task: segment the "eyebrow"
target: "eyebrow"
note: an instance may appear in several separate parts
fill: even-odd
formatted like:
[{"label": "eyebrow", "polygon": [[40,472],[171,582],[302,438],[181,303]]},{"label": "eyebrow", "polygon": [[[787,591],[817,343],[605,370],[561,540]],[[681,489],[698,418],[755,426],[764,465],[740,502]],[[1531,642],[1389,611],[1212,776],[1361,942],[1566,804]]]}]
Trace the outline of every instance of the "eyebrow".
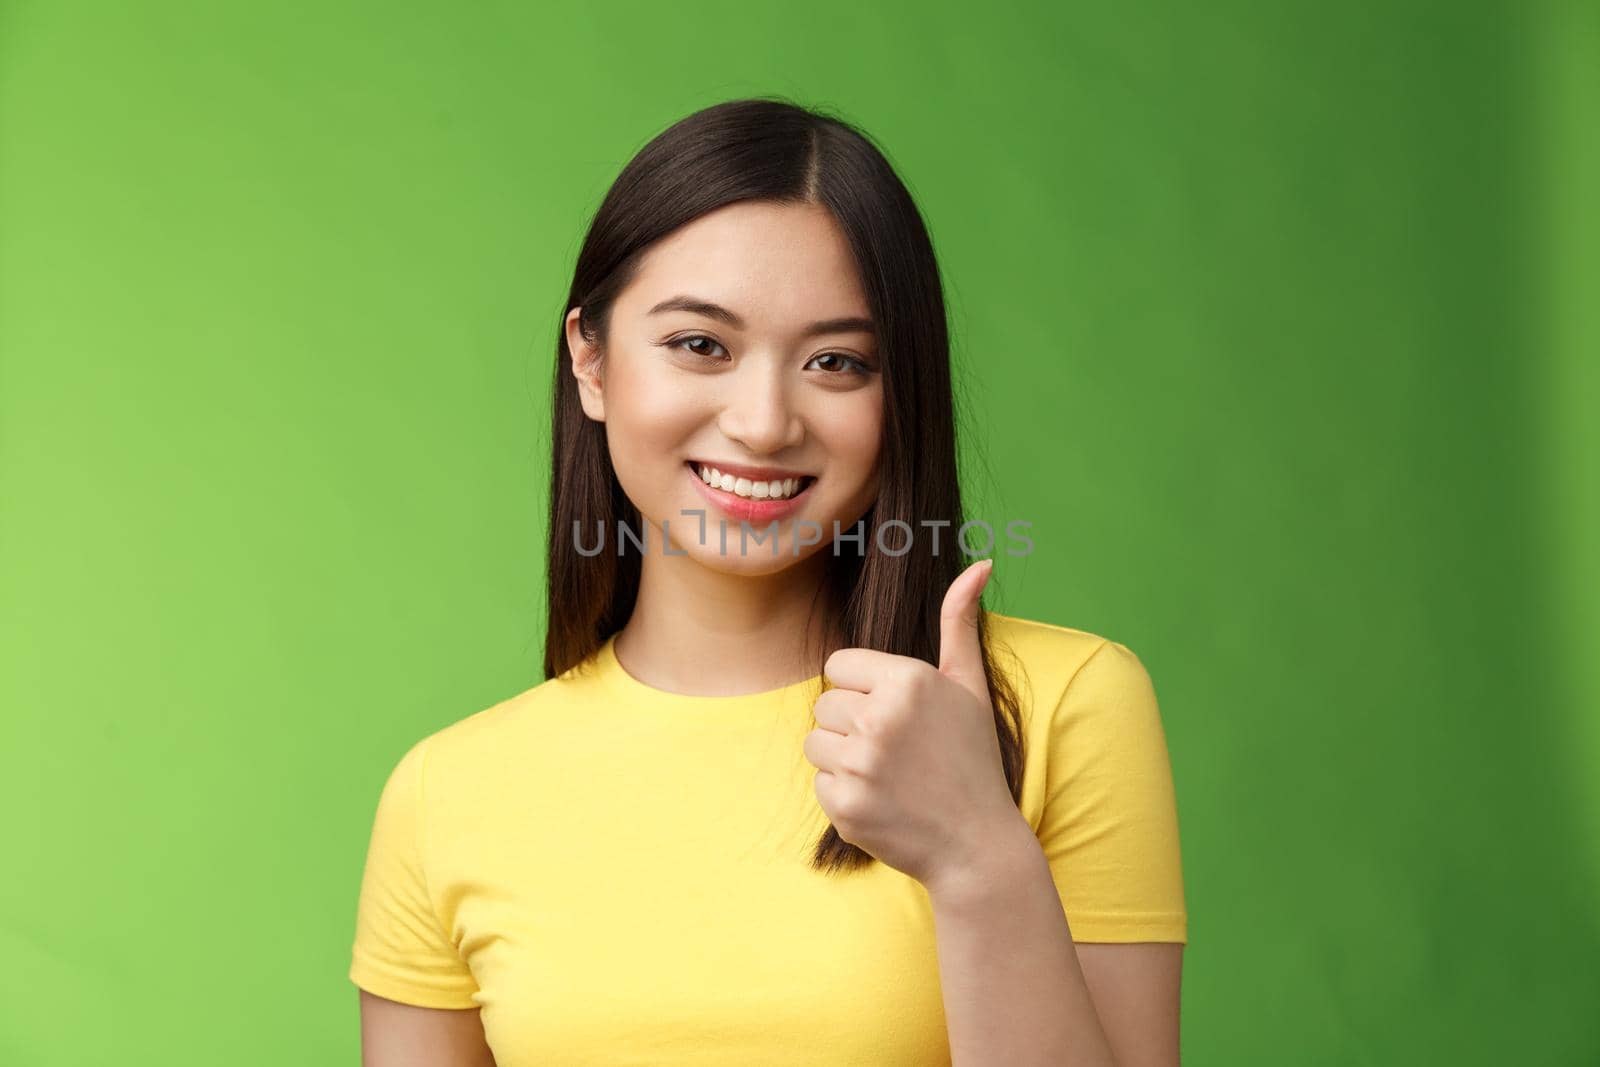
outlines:
[{"label": "eyebrow", "polygon": [[[646,314],[651,315],[671,311],[685,311],[721,321],[739,330],[747,328],[744,320],[734,312],[713,302],[687,295],[680,295],[662,301],[653,306]],[[871,319],[859,317],[842,317],[813,322],[801,331],[802,338],[827,334],[863,332],[876,336],[876,329]]]}]

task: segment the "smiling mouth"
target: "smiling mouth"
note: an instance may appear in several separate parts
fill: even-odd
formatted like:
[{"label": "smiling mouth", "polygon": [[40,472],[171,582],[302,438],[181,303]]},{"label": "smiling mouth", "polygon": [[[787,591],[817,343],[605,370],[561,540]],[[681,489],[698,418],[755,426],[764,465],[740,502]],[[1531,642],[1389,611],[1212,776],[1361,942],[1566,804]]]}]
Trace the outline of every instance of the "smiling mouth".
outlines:
[{"label": "smiling mouth", "polygon": [[793,498],[803,492],[817,480],[814,476],[802,475],[780,479],[756,480],[719,471],[715,466],[688,460],[684,464],[707,485],[744,499],[755,500],[784,500]]}]

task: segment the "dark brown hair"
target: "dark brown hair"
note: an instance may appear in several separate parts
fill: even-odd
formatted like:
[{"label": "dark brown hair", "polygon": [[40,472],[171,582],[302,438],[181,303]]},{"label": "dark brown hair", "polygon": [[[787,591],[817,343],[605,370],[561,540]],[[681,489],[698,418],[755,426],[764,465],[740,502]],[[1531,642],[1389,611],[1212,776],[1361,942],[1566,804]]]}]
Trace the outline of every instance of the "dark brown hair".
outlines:
[{"label": "dark brown hair", "polygon": [[[968,563],[949,546],[962,522],[946,308],[933,246],[917,206],[888,161],[865,133],[836,115],[771,96],[723,102],[693,113],[658,134],[625,166],[607,193],[584,238],[558,336],[554,376],[545,677],[555,677],[586,659],[627,622],[635,606],[642,561],[636,547],[583,555],[570,535],[576,523],[616,532],[619,522],[642,534],[641,517],[623,492],[610,463],[604,424],[588,419],[581,407],[564,328],[566,313],[579,306],[583,336],[603,349],[613,301],[636,275],[643,253],[666,234],[720,207],[740,201],[823,204],[849,240],[878,338],[884,397],[878,497],[865,516],[865,551],[836,554],[820,591],[832,614],[826,629],[841,643],[823,648],[818,670],[835,647],[864,647],[938,662],[941,604],[948,587]],[[1020,800],[1024,751],[1017,696],[997,663],[981,610],[978,624],[1003,767],[1014,800]],[[873,861],[872,855],[842,839],[831,824],[815,844],[812,865],[827,872],[858,869]],[[941,552],[932,552],[926,536],[909,537],[910,549],[897,557],[878,550],[876,529],[895,518],[920,531],[922,522],[947,521]],[[896,548],[908,540],[897,534],[884,540]]]}]

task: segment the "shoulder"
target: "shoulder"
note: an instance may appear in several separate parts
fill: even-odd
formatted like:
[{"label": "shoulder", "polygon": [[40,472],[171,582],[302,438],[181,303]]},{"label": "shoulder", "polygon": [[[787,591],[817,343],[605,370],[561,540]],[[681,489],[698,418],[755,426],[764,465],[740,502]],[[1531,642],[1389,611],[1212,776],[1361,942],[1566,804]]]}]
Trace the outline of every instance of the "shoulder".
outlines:
[{"label": "shoulder", "polygon": [[1043,713],[1059,708],[1065,713],[1082,714],[1085,708],[1154,697],[1150,679],[1141,659],[1128,646],[1099,633],[1044,621],[986,611],[986,625],[998,669],[1006,672],[1016,685],[1018,699],[1025,711],[1036,707]]},{"label": "shoulder", "polygon": [[1005,614],[985,609],[984,616],[990,634],[1009,642],[1025,645],[1031,649],[1046,649],[1057,652],[1078,649],[1090,650],[1108,640],[1103,636],[1093,632],[1040,620]]},{"label": "shoulder", "polygon": [[985,610],[984,615],[989,644],[999,669],[1005,671],[1019,687],[1018,697],[1026,704],[1050,701],[1064,692],[1075,674],[1110,641],[1098,633],[1039,620]]},{"label": "shoulder", "polygon": [[[1173,788],[1162,716],[1152,681],[1139,657],[1127,645],[1095,632],[990,613],[987,627],[994,636],[996,669],[1015,679],[1025,738],[1025,767],[1020,808],[1060,866],[1059,878],[1072,882],[1078,902],[1073,921],[1075,933],[1085,921],[1096,935],[1089,940],[1128,940],[1124,929],[1099,925],[1105,917],[1129,911],[1127,884],[1088,887],[1093,878],[1083,863],[1062,858],[1085,842],[1099,841],[1097,848],[1129,851],[1126,860],[1098,862],[1105,870],[1149,867],[1152,853],[1167,857],[1176,846],[1150,837],[1173,826]],[[1182,891],[1167,883],[1168,893],[1149,911],[1182,911],[1169,902]]]},{"label": "shoulder", "polygon": [[528,751],[525,744],[531,735],[572,717],[566,713],[579,697],[570,678],[550,678],[493,704],[461,716],[417,740],[404,758],[422,764],[418,771],[433,782],[443,777],[473,776],[506,760],[512,753]]}]

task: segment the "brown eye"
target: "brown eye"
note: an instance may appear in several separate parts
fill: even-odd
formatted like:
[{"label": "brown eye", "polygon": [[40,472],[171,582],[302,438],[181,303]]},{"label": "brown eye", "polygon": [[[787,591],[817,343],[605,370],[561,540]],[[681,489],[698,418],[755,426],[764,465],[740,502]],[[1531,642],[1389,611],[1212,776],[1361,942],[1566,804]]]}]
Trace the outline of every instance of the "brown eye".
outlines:
[{"label": "brown eye", "polygon": [[825,360],[831,361],[831,366],[821,368],[832,373],[845,372],[865,374],[870,372],[870,367],[860,360],[842,353],[831,352],[821,354],[813,358],[813,362]]},{"label": "brown eye", "polygon": [[701,348],[686,347],[695,342],[699,342],[720,349],[720,344],[706,336],[692,334],[674,340],[668,343],[668,347],[685,351],[710,362],[719,362],[720,358]]}]

